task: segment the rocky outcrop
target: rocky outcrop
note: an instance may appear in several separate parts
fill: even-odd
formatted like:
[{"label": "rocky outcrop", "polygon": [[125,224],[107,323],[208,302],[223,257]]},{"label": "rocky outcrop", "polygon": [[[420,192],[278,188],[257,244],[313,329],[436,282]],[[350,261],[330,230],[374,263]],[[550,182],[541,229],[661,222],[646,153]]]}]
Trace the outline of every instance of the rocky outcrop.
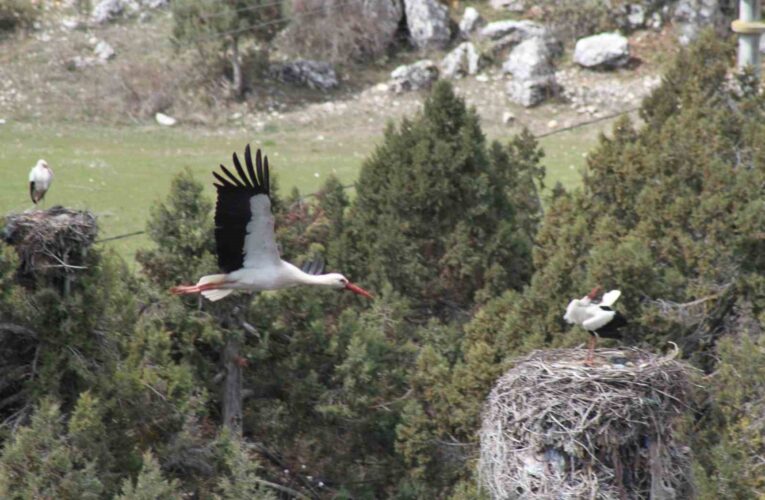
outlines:
[{"label": "rocky outcrop", "polygon": [[448,44],[451,38],[451,31],[450,20],[447,7],[436,0],[404,0],[406,20],[412,44],[418,49],[444,49]]},{"label": "rocky outcrop", "polygon": [[463,42],[448,54],[442,61],[440,65],[441,75],[445,78],[454,79],[469,75],[476,75],[480,69],[481,57],[474,45],[470,42]]},{"label": "rocky outcrop", "polygon": [[396,68],[391,74],[390,90],[397,93],[428,88],[439,78],[439,72],[438,68],[434,62],[430,60],[422,60],[410,65],[403,65]]},{"label": "rocky outcrop", "polygon": [[274,64],[268,69],[271,76],[282,82],[286,83],[306,86],[315,89],[326,91],[339,86],[339,81],[336,72],[331,64],[323,61],[303,60],[296,60],[294,61]]},{"label": "rocky outcrop", "polygon": [[122,15],[130,6],[128,1],[124,0],[100,0],[92,10],[91,19],[95,24],[103,24],[111,21]]},{"label": "rocky outcrop", "polygon": [[575,47],[573,59],[575,63],[586,68],[593,69],[611,69],[626,65],[629,60],[630,55],[628,42],[627,38],[617,33],[603,33],[578,40]]},{"label": "rocky outcrop", "polygon": [[556,53],[562,49],[562,46],[557,42],[544,25],[532,21],[524,20],[519,21],[513,20],[506,20],[489,23],[478,31],[478,35],[479,39],[483,40],[485,46],[484,53],[489,57],[494,59],[503,57],[506,53],[508,49],[527,39],[537,37],[545,39],[549,47],[554,48],[553,52]]}]

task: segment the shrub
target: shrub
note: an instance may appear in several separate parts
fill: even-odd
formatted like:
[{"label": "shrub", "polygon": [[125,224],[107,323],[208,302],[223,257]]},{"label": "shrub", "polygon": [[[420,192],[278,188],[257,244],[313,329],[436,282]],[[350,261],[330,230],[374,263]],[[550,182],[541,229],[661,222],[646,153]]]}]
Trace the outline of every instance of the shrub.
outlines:
[{"label": "shrub", "polygon": [[279,38],[279,46],[286,52],[298,56],[334,62],[361,61],[373,60],[383,55],[393,41],[398,28],[395,16],[385,17],[400,8],[391,2],[391,6],[386,6],[386,1],[371,2],[363,0],[342,1],[334,0],[294,0],[291,23]]},{"label": "shrub", "polygon": [[31,0],[0,0],[0,33],[31,27],[38,18],[40,13],[38,5]]}]

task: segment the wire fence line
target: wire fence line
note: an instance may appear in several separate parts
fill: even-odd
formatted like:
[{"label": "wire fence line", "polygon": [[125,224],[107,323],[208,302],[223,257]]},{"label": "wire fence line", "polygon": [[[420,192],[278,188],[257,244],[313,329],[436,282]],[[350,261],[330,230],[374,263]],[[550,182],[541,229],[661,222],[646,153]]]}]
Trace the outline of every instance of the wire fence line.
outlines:
[{"label": "wire fence line", "polygon": [[[641,107],[633,107],[625,110],[578,123],[570,126],[564,127],[540,134],[534,134],[535,139],[539,139],[578,129],[587,126],[638,111]],[[147,231],[141,230],[102,239],[94,241],[97,243],[101,243],[128,238],[144,234]],[[322,191],[316,191],[300,197],[298,201],[302,201],[309,198],[321,196]],[[342,190],[356,189],[356,183],[341,185]]]}]

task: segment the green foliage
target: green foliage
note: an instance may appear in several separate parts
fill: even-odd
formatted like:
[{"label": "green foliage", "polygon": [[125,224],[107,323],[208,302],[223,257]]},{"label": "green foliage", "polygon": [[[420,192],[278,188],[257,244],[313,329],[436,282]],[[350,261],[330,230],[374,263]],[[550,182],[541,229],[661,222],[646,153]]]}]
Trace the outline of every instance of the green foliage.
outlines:
[{"label": "green foliage", "polygon": [[125,480],[122,487],[122,494],[116,497],[119,500],[176,500],[182,498],[178,491],[178,486],[176,481],[169,481],[164,478],[158,462],[151,452],[148,451],[143,454],[142,461],[143,464],[140,472],[134,483],[129,479]]},{"label": "green foliage", "polygon": [[220,445],[224,455],[224,462],[229,471],[229,475],[222,476],[217,487],[221,490],[221,498],[228,500],[250,499],[255,500],[275,500],[276,496],[267,488],[265,483],[257,474],[260,468],[258,461],[253,452],[245,443],[227,436],[222,436]]},{"label": "green foliage", "polygon": [[377,288],[389,282],[395,291],[413,299],[418,307],[445,317],[471,307],[475,300],[507,288],[520,288],[530,277],[530,233],[535,225],[534,215],[524,214],[518,222],[512,198],[513,190],[529,189],[522,204],[533,205],[529,198],[537,196],[533,180],[537,178],[539,156],[533,139],[527,135],[507,150],[495,144],[488,152],[475,109],[469,109],[448,82],[439,82],[425,103],[422,113],[411,120],[405,119],[398,128],[391,125],[386,131],[384,142],[363,166],[357,186],[357,197],[349,215],[345,241],[347,262],[354,272],[364,276]]},{"label": "green foliage", "polygon": [[59,405],[48,399],[42,401],[32,418],[29,426],[19,428],[11,441],[4,447],[0,456],[0,497],[11,499],[36,498],[89,499],[100,498],[104,488],[98,477],[95,465],[84,449],[80,448],[71,433],[67,434],[64,429]]},{"label": "green foliage", "polygon": [[41,9],[39,4],[31,0],[0,0],[0,33],[12,31],[26,28],[30,28],[39,17]]}]

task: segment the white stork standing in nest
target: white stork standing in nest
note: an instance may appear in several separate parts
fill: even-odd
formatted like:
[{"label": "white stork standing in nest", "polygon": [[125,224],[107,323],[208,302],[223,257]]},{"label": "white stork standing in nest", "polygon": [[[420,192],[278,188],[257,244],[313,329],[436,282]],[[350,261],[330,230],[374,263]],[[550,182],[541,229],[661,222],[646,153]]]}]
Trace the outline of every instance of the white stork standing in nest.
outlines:
[{"label": "white stork standing in nest", "polygon": [[29,179],[30,197],[35,205],[43,199],[52,182],[53,177],[53,173],[46,161],[44,159],[40,159],[34,167],[30,170]]},{"label": "white stork standing in nest", "polygon": [[244,155],[246,171],[242,166],[237,155],[233,153],[233,162],[237,176],[220,164],[221,174],[212,172],[216,179],[217,199],[215,214],[215,237],[219,267],[226,273],[203,276],[196,285],[172,287],[171,292],[178,295],[200,293],[209,300],[216,301],[224,298],[237,289],[254,291],[275,290],[301,285],[314,285],[347,290],[371,299],[372,295],[339,273],[320,274],[324,264],[313,262],[301,269],[281,259],[274,236],[274,218],[271,212],[271,201],[269,195],[269,169],[267,157],[262,157],[260,149],[256,152],[254,165],[248,144]]},{"label": "white stork standing in nest", "polygon": [[601,291],[601,287],[595,287],[591,292],[581,299],[574,299],[568,304],[564,319],[568,323],[578,325],[590,333],[590,339],[586,364],[591,365],[593,362],[595,345],[598,337],[615,338],[621,338],[618,329],[626,325],[626,320],[622,315],[612,309],[612,305],[617,301],[621,294],[620,290],[612,290],[604,294],[599,302],[594,301]]}]

